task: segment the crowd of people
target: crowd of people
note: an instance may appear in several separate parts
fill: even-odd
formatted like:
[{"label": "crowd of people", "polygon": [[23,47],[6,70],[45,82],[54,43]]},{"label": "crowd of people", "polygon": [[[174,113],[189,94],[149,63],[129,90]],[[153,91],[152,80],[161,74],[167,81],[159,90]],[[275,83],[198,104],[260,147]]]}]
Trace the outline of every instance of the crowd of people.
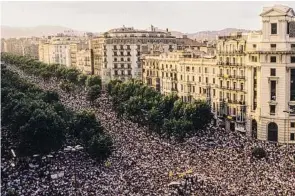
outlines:
[{"label": "crowd of people", "polygon": [[[68,152],[63,149],[43,157],[38,155],[32,157],[12,159],[2,155],[1,171],[2,175],[2,194],[6,195],[9,190],[14,190],[21,195],[108,195],[112,196],[123,195],[260,195],[295,195],[295,166],[293,158],[295,151],[294,145],[287,149],[285,146],[267,142],[257,141],[243,134],[213,127],[207,129],[204,135],[194,137],[183,143],[177,143],[166,141],[148,131],[146,127],[142,127],[123,118],[118,118],[112,107],[111,101],[107,94],[102,94],[100,98],[95,101],[100,106],[93,106],[86,99],[86,89],[80,89],[71,93],[67,93],[61,90],[56,80],[45,81],[40,78],[27,75],[10,64],[9,69],[19,73],[19,75],[36,84],[44,90],[53,90],[59,93],[62,104],[74,110],[90,109],[95,110],[96,116],[103,126],[112,136],[115,148],[111,156],[104,163],[99,164],[90,158],[84,150]],[[252,158],[251,153],[254,146],[263,147],[267,153],[267,157],[259,160]],[[6,138],[4,133],[2,140]]]}]

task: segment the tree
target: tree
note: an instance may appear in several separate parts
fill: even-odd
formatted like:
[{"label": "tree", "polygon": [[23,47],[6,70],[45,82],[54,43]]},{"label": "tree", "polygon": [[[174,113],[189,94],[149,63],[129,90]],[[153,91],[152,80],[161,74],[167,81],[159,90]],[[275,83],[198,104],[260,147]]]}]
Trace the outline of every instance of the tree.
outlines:
[{"label": "tree", "polygon": [[7,196],[19,196],[19,194],[13,189],[9,189],[7,192]]},{"label": "tree", "polygon": [[68,93],[74,90],[75,88],[75,86],[71,83],[66,81],[62,81],[60,84],[60,88],[64,91],[66,91]]},{"label": "tree", "polygon": [[256,148],[253,148],[252,152],[252,156],[259,159],[266,157],[266,155],[267,155],[265,150],[263,148],[259,147],[254,147]]},{"label": "tree", "polygon": [[80,74],[78,77],[78,82],[80,86],[85,86],[86,85],[87,75],[83,74]]},{"label": "tree", "polygon": [[45,80],[49,80],[53,75],[52,73],[45,69],[43,70],[42,70],[40,74],[43,79]]},{"label": "tree", "polygon": [[66,69],[65,74],[65,78],[70,82],[76,84],[78,83],[78,76],[80,73],[77,69],[71,68],[70,69]]},{"label": "tree", "polygon": [[93,85],[95,86],[91,86],[87,93],[87,100],[91,102],[95,101],[100,95],[101,93],[101,89],[99,85]]},{"label": "tree", "polygon": [[95,135],[99,134],[103,132],[103,129],[98,121],[96,120],[95,115],[92,111],[83,110],[75,115],[72,123],[70,127],[71,134],[80,139],[84,144],[88,145],[88,143],[92,136]]},{"label": "tree", "polygon": [[92,76],[88,76],[86,81],[86,85],[89,87],[96,85],[102,86],[101,85],[101,78],[98,76],[90,75]]},{"label": "tree", "polygon": [[30,155],[34,153],[46,154],[52,151],[52,150],[56,150],[60,148],[65,138],[64,135],[65,124],[58,114],[50,109],[48,108],[44,110],[40,109],[36,109],[31,116],[29,120],[25,125],[20,128],[20,142],[18,151],[23,155]]},{"label": "tree", "polygon": [[43,93],[43,98],[42,96],[43,101],[49,103],[58,102],[59,100],[59,96],[57,92],[53,91],[47,91]]},{"label": "tree", "polygon": [[101,135],[96,135],[91,139],[90,144],[88,151],[89,154],[93,157],[100,161],[101,161],[108,157],[111,153],[113,149],[113,144],[112,140],[110,136],[106,134],[99,134]]}]

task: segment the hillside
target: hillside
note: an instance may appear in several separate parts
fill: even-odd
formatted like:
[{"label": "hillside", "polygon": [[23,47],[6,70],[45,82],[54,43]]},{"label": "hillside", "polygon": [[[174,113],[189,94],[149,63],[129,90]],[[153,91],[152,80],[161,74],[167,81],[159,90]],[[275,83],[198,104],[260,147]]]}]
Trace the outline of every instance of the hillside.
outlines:
[{"label": "hillside", "polygon": [[39,37],[51,35],[54,35],[58,33],[63,33],[66,31],[70,31],[76,34],[76,33],[80,34],[81,32],[83,35],[83,32],[73,31],[72,29],[60,26],[46,26],[26,27],[17,27],[1,26],[1,37],[4,38],[15,38],[26,37],[30,37],[34,36],[35,37]]},{"label": "hillside", "polygon": [[[17,27],[1,26],[1,37],[4,38],[9,38],[16,37],[14,38],[25,37],[33,37],[31,36],[39,37],[51,35],[55,35],[58,33],[70,32],[71,34],[78,35],[82,35],[86,32],[82,31],[79,31],[73,30],[69,28],[60,26],[46,26],[28,27],[20,28],[22,27]],[[216,31],[202,31],[194,33],[190,33],[186,34],[179,31],[170,31],[172,35],[173,35],[179,38],[185,35],[192,39],[201,40],[206,39],[211,40],[216,39],[217,34],[218,35],[227,35],[233,32],[240,31],[244,32],[248,32],[250,30],[231,28],[227,28],[222,30]],[[161,31],[166,31],[161,29],[156,28],[156,30]]]}]

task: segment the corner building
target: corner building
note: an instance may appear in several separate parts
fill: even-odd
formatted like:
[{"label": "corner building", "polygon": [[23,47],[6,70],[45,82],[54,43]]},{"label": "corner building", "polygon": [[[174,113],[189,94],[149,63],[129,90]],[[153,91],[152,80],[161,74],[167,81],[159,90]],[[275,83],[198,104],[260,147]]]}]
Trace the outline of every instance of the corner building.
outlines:
[{"label": "corner building", "polygon": [[151,31],[137,30],[131,27],[125,27],[114,29],[104,33],[104,35],[91,39],[91,46],[93,50],[94,60],[94,73],[101,76],[103,84],[107,84],[111,80],[115,79],[126,80],[133,78],[142,79],[141,55],[149,53],[152,51],[159,51],[163,52],[170,51],[177,48],[176,39],[170,32],[164,32],[156,31],[152,25]]},{"label": "corner building", "polygon": [[280,5],[276,5],[272,7],[265,7],[261,15],[263,24],[262,31],[253,32],[246,34],[237,33],[229,36],[219,36],[217,40],[217,55],[213,58],[200,57],[193,54],[193,51],[188,52],[184,51],[178,51],[156,55],[148,55],[143,58],[143,82],[165,94],[175,92],[181,97],[183,101],[191,101],[194,99],[199,99],[206,100],[210,104],[216,120],[216,124],[222,125],[227,129],[240,131],[260,140],[265,140],[283,143],[295,143],[295,31],[294,12],[292,8]]}]

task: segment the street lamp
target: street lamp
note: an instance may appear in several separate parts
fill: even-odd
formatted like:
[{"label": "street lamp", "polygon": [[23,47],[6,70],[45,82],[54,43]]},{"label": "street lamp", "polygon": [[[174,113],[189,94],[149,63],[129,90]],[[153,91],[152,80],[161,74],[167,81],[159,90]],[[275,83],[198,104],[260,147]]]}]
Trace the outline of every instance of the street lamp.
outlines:
[{"label": "street lamp", "polygon": [[77,196],[77,188],[76,173],[76,152],[84,149],[82,146],[78,145],[77,145],[73,147],[72,146],[68,146],[63,150],[66,152],[74,152],[75,156],[74,165],[74,177],[75,191],[75,195]]}]

